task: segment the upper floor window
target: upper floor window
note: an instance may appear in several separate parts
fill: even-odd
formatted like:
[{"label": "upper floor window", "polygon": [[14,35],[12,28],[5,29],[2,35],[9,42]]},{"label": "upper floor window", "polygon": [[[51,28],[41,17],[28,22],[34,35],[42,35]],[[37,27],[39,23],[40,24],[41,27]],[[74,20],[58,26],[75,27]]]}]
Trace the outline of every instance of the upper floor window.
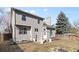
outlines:
[{"label": "upper floor window", "polygon": [[22,15],[22,20],[25,21],[26,21],[26,16],[24,15]]},{"label": "upper floor window", "polygon": [[38,25],[40,23],[40,19],[38,19]]}]

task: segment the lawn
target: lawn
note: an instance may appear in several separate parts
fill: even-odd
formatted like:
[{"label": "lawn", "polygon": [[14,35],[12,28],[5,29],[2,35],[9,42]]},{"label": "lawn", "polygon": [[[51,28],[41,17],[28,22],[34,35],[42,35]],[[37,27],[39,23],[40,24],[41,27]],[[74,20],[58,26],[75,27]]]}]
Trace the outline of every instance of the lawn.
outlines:
[{"label": "lawn", "polygon": [[61,39],[59,40],[55,40],[51,42],[52,43],[47,42],[43,44],[36,43],[32,42],[28,42],[20,44],[12,45],[7,45],[7,43],[2,45],[0,45],[0,51],[5,51],[18,52],[22,51],[29,52],[46,52],[55,51],[55,49],[60,48],[62,48],[66,50],[71,52],[72,51],[77,51],[79,48],[79,41],[75,40],[65,40]]},{"label": "lawn", "polygon": [[79,48],[79,41],[75,40],[55,40],[50,43],[47,42],[43,44],[33,43],[34,42],[30,43],[31,42],[24,44],[19,44],[19,48],[20,46],[22,50],[27,51],[38,51],[41,52],[39,51],[43,52],[41,51],[46,52],[51,51],[51,48],[56,48],[54,49],[59,48],[63,48],[67,50],[68,51],[77,51]]}]

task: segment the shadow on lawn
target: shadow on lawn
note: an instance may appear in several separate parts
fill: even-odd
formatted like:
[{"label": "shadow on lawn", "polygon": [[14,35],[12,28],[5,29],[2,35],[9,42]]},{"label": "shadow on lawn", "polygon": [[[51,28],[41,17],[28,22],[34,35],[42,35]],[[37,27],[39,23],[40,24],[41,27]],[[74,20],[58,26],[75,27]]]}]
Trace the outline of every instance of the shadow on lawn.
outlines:
[{"label": "shadow on lawn", "polygon": [[0,52],[23,52],[23,50],[17,45],[19,44],[14,44],[2,43],[4,44],[0,44]]}]

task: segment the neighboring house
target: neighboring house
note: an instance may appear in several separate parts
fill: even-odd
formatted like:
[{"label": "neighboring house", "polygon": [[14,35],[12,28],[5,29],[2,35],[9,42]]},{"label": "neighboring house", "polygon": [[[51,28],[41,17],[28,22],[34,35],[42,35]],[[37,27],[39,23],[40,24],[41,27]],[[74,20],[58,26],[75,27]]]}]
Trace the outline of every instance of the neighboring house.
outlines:
[{"label": "neighboring house", "polygon": [[43,30],[44,28],[43,33],[43,38],[44,40],[48,40],[52,38],[53,37],[55,37],[55,32],[56,34],[55,28],[51,25],[46,24],[48,23],[43,23]]}]

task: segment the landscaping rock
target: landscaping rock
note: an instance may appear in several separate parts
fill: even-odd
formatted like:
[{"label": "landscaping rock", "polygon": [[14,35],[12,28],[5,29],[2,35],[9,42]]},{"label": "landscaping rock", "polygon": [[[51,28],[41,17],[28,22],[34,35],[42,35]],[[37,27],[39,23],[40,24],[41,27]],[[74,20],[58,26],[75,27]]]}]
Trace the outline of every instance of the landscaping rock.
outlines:
[{"label": "landscaping rock", "polygon": [[49,51],[52,52],[69,52],[64,48],[57,47],[53,48],[50,48]]}]

